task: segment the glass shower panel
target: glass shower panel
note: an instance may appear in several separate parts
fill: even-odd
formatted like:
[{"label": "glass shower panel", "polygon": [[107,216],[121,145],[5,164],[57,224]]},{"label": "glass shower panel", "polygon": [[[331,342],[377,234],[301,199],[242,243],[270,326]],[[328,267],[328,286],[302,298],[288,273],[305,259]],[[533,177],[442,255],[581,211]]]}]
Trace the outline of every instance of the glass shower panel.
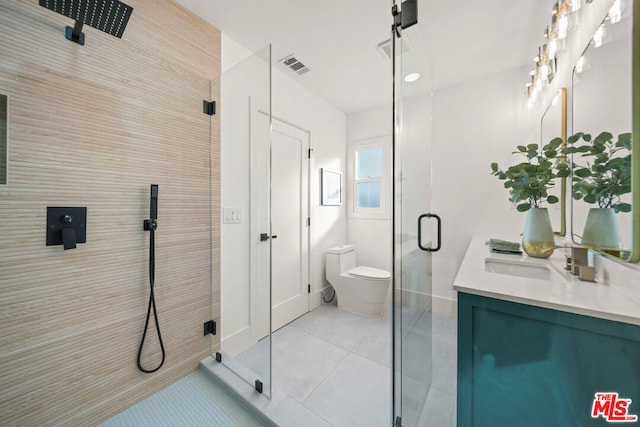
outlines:
[{"label": "glass shower panel", "polygon": [[220,324],[222,363],[269,398],[271,394],[271,271],[270,189],[271,105],[271,48],[268,46],[223,73],[220,78],[220,96],[217,108],[221,123],[221,268]]},{"label": "glass shower panel", "polygon": [[[430,232],[435,222],[431,214],[431,120],[431,98],[424,86],[428,81],[424,68],[425,51],[422,47],[410,49],[403,45],[409,40],[416,44],[423,38],[418,34],[420,23],[392,35],[394,42],[394,64],[393,69],[394,83],[394,155],[394,253],[393,354],[393,414],[392,425],[405,427],[428,425],[432,422],[426,410],[426,403],[432,380],[432,255],[423,248],[436,248],[439,237]],[[421,82],[405,83],[404,76],[418,71],[423,74]]]}]

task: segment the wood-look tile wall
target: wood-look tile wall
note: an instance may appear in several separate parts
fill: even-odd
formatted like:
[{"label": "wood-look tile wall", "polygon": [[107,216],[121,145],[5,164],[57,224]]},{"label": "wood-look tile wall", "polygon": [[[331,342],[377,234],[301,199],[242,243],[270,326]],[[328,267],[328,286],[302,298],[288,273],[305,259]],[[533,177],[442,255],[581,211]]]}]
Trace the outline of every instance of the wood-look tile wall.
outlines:
[{"label": "wood-look tile wall", "polygon": [[[220,90],[213,83],[220,72],[220,32],[172,1],[127,0],[134,10],[122,40],[85,26],[85,47],[65,40],[64,29],[74,21],[39,6],[36,0],[1,0],[0,5],[0,93],[9,94],[9,185],[0,187],[0,426],[95,425],[196,369],[199,361],[218,347],[217,338],[204,337],[202,324],[212,316],[219,321],[219,122],[202,113],[202,101]],[[164,367],[155,374],[141,374],[136,367],[136,355],[144,324],[148,298],[148,234],[141,225],[149,215],[149,185],[159,184],[159,225],[156,235],[156,300],[167,357]],[[87,206],[87,242],[72,250],[45,246],[46,206]],[[142,362],[151,367],[160,359],[156,336],[150,328]]]}]

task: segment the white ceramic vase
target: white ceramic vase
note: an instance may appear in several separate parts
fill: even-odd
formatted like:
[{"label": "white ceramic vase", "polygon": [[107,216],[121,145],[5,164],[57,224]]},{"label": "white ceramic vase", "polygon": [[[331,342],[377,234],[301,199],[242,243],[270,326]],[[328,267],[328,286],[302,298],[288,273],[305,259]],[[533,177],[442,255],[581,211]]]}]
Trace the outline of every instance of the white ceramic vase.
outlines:
[{"label": "white ceramic vase", "polygon": [[547,258],[553,253],[555,246],[554,236],[549,215],[547,208],[531,208],[528,212],[523,235],[522,244],[524,250],[530,257]]},{"label": "white ceramic vase", "polygon": [[617,220],[613,208],[590,208],[588,214],[586,221],[581,242],[584,245],[601,249],[619,249],[622,247]]}]

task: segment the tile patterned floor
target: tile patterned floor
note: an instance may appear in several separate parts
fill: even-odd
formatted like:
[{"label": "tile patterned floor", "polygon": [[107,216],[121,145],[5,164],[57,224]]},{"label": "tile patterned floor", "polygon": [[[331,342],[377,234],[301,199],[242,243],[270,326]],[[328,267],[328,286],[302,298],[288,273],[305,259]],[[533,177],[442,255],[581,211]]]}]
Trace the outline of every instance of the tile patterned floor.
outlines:
[{"label": "tile patterned floor", "polygon": [[[390,316],[388,312],[379,317],[364,317],[338,310],[335,305],[324,305],[273,333],[272,398],[268,400],[254,392],[250,399],[263,399],[252,403],[257,406],[281,427],[314,427],[347,426],[388,427],[390,418]],[[189,426],[211,425],[228,426],[255,426],[255,417],[242,413],[242,406],[204,373],[199,370],[107,421],[104,426],[172,425]],[[431,323],[432,377],[424,412],[415,424],[420,427],[456,425],[456,357],[457,327],[455,319],[434,314],[427,321]],[[262,350],[258,345],[237,357],[236,361],[250,366],[263,366]],[[214,401],[211,412],[195,411],[192,403],[204,400]],[[172,424],[172,420],[180,420],[179,424]],[[405,382],[411,386],[411,379]],[[158,424],[158,419],[166,422]]]},{"label": "tile patterned floor", "polygon": [[247,410],[246,406],[229,393],[223,386],[213,381],[209,374],[200,369],[102,423],[98,427],[190,427],[203,426],[238,427],[264,427],[269,422],[263,417]]}]

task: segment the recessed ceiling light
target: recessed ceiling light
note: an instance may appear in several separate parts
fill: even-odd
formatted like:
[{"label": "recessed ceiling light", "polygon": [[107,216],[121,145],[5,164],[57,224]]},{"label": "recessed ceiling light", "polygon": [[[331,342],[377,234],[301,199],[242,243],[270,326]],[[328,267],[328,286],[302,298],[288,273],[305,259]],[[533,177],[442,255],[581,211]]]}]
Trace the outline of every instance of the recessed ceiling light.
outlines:
[{"label": "recessed ceiling light", "polygon": [[406,75],[404,79],[407,82],[413,82],[419,79],[420,78],[420,74],[418,73],[411,73],[407,75]]}]

